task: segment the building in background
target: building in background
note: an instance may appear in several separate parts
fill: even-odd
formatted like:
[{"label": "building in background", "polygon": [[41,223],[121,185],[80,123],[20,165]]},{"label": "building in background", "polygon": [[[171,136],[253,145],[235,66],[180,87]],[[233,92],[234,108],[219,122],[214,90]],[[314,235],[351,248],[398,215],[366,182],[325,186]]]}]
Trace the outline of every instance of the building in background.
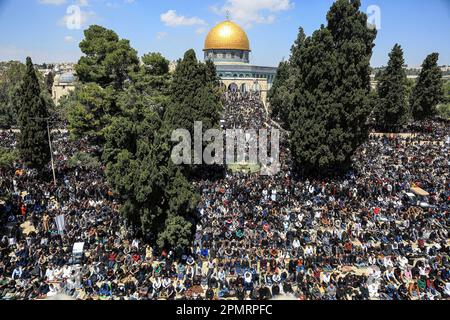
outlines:
[{"label": "building in background", "polygon": [[250,64],[250,56],[251,50],[248,36],[240,26],[228,20],[217,25],[211,29],[205,40],[204,53],[204,59],[213,61],[216,67],[223,89],[242,95],[253,93],[258,93],[263,103],[267,108],[267,96],[268,92],[271,88],[278,69],[274,67],[256,66]]},{"label": "building in background", "polygon": [[58,105],[60,101],[61,98],[69,94],[70,92],[75,90],[77,80],[73,72],[69,71],[61,74],[57,74],[55,77],[53,86],[52,91],[52,98],[55,104]]}]

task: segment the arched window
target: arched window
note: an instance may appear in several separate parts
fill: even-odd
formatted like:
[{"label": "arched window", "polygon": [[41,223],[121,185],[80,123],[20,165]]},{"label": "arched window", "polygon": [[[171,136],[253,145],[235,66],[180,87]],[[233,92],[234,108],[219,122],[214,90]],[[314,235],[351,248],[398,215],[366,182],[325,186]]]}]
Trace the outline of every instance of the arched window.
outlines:
[{"label": "arched window", "polygon": [[235,83],[231,83],[228,88],[229,90],[230,91],[234,93],[238,92],[239,88],[237,84]]},{"label": "arched window", "polygon": [[253,85],[252,90],[255,92],[259,92],[261,91],[261,87],[259,83],[257,82],[256,81]]}]

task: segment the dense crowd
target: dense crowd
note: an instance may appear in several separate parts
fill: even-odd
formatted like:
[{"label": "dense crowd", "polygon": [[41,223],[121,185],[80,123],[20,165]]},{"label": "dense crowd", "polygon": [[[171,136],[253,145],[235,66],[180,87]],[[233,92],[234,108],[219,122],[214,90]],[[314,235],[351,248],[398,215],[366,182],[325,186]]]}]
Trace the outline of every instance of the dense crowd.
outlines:
[{"label": "dense crowd", "polygon": [[[119,214],[119,206],[105,180],[103,168],[70,167],[67,162],[77,151],[97,155],[101,152],[84,141],[71,142],[66,132],[53,133],[56,156],[57,186],[49,179],[41,179],[34,172],[18,166],[16,170],[1,170],[0,217],[0,299],[41,299],[64,293],[76,299],[246,299],[260,300],[290,296],[296,299],[412,299],[417,300],[450,299],[449,218],[450,191],[449,160],[449,123],[430,122],[414,124],[415,135],[391,137],[373,136],[359,150],[354,159],[354,169],[344,177],[333,179],[309,179],[297,177],[289,170],[292,166],[287,147],[282,148],[282,169],[277,175],[267,176],[229,173],[221,179],[199,181],[195,183],[202,196],[196,212],[198,222],[191,247],[180,253],[155,247],[136,237]],[[264,107],[255,99],[229,95],[224,126],[256,129],[268,125]],[[2,131],[0,146],[10,148],[16,144],[15,133]],[[84,243],[81,254],[73,250],[75,243]],[[64,216],[64,228],[57,220]]]},{"label": "dense crowd", "polygon": [[260,97],[258,92],[248,92],[243,93],[239,92],[233,92],[227,92],[224,107],[224,127],[227,129],[241,129],[245,130],[254,129],[259,129],[264,127],[268,120],[266,109],[260,104]]}]

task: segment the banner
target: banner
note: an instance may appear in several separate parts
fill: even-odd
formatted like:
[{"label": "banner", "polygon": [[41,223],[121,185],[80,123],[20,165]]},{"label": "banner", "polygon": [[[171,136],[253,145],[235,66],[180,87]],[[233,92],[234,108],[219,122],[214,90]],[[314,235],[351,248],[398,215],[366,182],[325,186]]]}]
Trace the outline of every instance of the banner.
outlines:
[{"label": "banner", "polygon": [[57,226],[58,232],[60,235],[64,234],[65,228],[65,217],[64,215],[60,215],[55,217],[55,221]]},{"label": "banner", "polygon": [[78,242],[80,243],[75,243],[73,247],[73,255],[81,255],[83,253],[84,249],[84,242]]}]

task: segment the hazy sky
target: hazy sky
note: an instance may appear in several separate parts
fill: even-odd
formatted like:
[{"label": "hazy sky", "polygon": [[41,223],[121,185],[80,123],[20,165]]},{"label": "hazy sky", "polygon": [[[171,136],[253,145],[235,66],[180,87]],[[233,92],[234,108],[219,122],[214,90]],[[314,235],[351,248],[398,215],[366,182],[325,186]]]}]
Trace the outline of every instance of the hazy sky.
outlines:
[{"label": "hazy sky", "polygon": [[[224,19],[228,10],[232,20],[242,25],[249,35],[252,51],[252,64],[276,66],[283,57],[288,57],[290,48],[296,37],[299,26],[303,26],[308,35],[325,23],[326,13],[334,0],[0,0],[0,60],[23,59],[30,54],[35,62],[56,62],[65,61],[76,62],[81,54],[78,48],[78,43],[83,37],[83,31],[89,24],[100,24],[117,32],[120,37],[130,39],[132,46],[141,54],[152,51],[159,51],[171,61],[181,57],[187,49],[194,48],[201,59],[204,39],[209,29]],[[450,64],[450,0],[362,0],[362,10],[369,13],[372,18],[380,23],[372,65],[377,66],[386,64],[389,51],[397,41],[404,48],[406,63],[411,66],[420,65],[427,54],[435,51],[440,53],[440,64]],[[75,25],[73,17],[79,8],[81,26]],[[372,8],[379,8],[379,17]]]}]

